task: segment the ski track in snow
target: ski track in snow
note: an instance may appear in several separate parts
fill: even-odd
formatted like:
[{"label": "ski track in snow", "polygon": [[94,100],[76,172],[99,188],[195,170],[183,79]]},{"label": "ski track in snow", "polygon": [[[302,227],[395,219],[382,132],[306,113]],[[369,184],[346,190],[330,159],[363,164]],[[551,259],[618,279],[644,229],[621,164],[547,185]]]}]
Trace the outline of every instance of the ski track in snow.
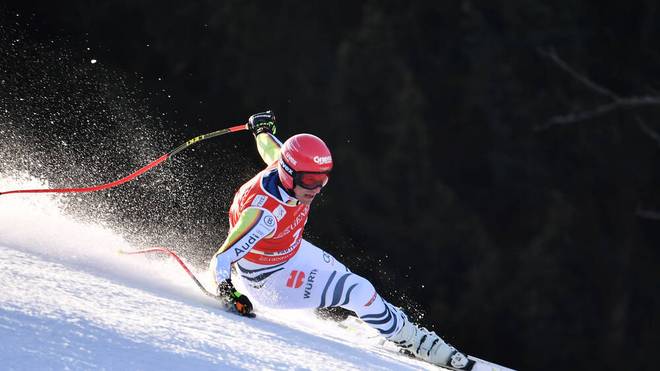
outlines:
[{"label": "ski track in snow", "polygon": [[[378,339],[367,329],[348,331],[331,322],[316,319],[310,311],[276,311],[257,306],[257,319],[248,319],[220,310],[211,298],[206,298],[172,259],[117,255],[117,248],[130,248],[120,235],[99,225],[77,221],[63,214],[56,195],[0,195],[0,360],[3,369],[17,370],[54,369],[208,370],[253,369],[296,370],[304,369],[325,370],[388,370],[439,369],[426,363],[395,354],[378,346]],[[21,181],[0,177],[0,190],[30,187],[43,188],[48,186],[35,180]]]}]

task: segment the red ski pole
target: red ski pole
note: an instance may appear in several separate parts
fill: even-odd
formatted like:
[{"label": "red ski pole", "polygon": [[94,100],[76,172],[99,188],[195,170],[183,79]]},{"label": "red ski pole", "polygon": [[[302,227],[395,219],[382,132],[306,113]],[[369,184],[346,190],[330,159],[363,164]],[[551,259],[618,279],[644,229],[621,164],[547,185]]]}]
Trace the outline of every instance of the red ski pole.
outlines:
[{"label": "red ski pole", "polygon": [[208,291],[200,282],[181,259],[174,252],[167,248],[163,247],[153,247],[155,248],[142,249],[144,250],[129,251],[119,250],[119,254],[129,255],[133,255],[149,253],[154,252],[159,252],[168,254],[174,258],[202,291],[206,295],[213,298],[218,299],[218,296]]},{"label": "red ski pole", "polygon": [[[186,272],[204,294],[219,301],[225,305],[225,309],[229,311],[234,313],[239,314],[234,307],[228,305],[225,299],[208,291],[200,282],[197,278],[190,270],[186,265],[174,252],[167,248],[163,247],[154,247],[140,250],[130,251],[119,250],[119,254],[131,255],[144,254],[146,253],[159,252],[168,254],[174,258]],[[256,316],[253,312],[248,314],[240,314],[240,315],[251,318],[255,318]]]},{"label": "red ski pole", "polygon": [[17,193],[77,193],[92,192],[112,188],[134,179],[187,148],[192,145],[203,140],[233,132],[241,131],[247,129],[247,124],[242,124],[195,137],[191,139],[155,160],[140,169],[125,177],[109,183],[87,187],[73,188],[41,189],[31,189],[4,191],[0,193],[2,195]]}]

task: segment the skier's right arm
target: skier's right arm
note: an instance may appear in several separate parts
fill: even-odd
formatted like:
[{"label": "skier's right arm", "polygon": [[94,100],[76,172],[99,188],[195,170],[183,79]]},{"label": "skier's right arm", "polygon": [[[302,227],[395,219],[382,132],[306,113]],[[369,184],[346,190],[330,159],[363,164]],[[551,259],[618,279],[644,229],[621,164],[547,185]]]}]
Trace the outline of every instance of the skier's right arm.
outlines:
[{"label": "skier's right arm", "polygon": [[275,114],[271,111],[265,111],[267,112],[258,113],[251,116],[248,121],[248,129],[254,134],[259,154],[268,166],[278,160],[280,156],[280,148],[282,144],[274,135],[276,131],[276,119]]}]

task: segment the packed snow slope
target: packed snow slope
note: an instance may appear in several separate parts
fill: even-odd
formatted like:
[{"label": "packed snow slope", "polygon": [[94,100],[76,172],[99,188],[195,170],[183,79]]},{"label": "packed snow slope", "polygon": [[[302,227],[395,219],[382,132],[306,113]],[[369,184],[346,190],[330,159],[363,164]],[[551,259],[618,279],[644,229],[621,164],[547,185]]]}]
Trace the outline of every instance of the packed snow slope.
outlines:
[{"label": "packed snow slope", "polygon": [[[91,220],[81,221],[65,214],[57,195],[0,195],[0,358],[3,370],[66,369],[217,370],[244,369],[385,370],[438,369],[425,363],[396,354],[381,347],[377,335],[364,328],[345,329],[332,322],[317,319],[312,313],[299,311],[269,311],[257,305],[257,319],[244,318],[219,309],[212,299],[203,295],[177,263],[164,256],[126,256],[117,254],[118,249],[139,248],[128,244],[120,234]],[[0,190],[23,188],[46,188],[47,184],[32,180],[9,179],[0,175]],[[206,272],[195,272],[205,278]]]}]

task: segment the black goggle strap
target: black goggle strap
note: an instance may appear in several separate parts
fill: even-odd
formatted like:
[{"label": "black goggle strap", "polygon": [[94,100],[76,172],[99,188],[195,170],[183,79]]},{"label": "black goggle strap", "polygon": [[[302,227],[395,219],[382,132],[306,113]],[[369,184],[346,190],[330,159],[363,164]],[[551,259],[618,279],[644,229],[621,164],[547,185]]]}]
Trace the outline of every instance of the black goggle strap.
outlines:
[{"label": "black goggle strap", "polygon": [[296,173],[290,165],[282,158],[280,158],[280,165],[284,170],[285,172],[294,178],[295,178]]}]

